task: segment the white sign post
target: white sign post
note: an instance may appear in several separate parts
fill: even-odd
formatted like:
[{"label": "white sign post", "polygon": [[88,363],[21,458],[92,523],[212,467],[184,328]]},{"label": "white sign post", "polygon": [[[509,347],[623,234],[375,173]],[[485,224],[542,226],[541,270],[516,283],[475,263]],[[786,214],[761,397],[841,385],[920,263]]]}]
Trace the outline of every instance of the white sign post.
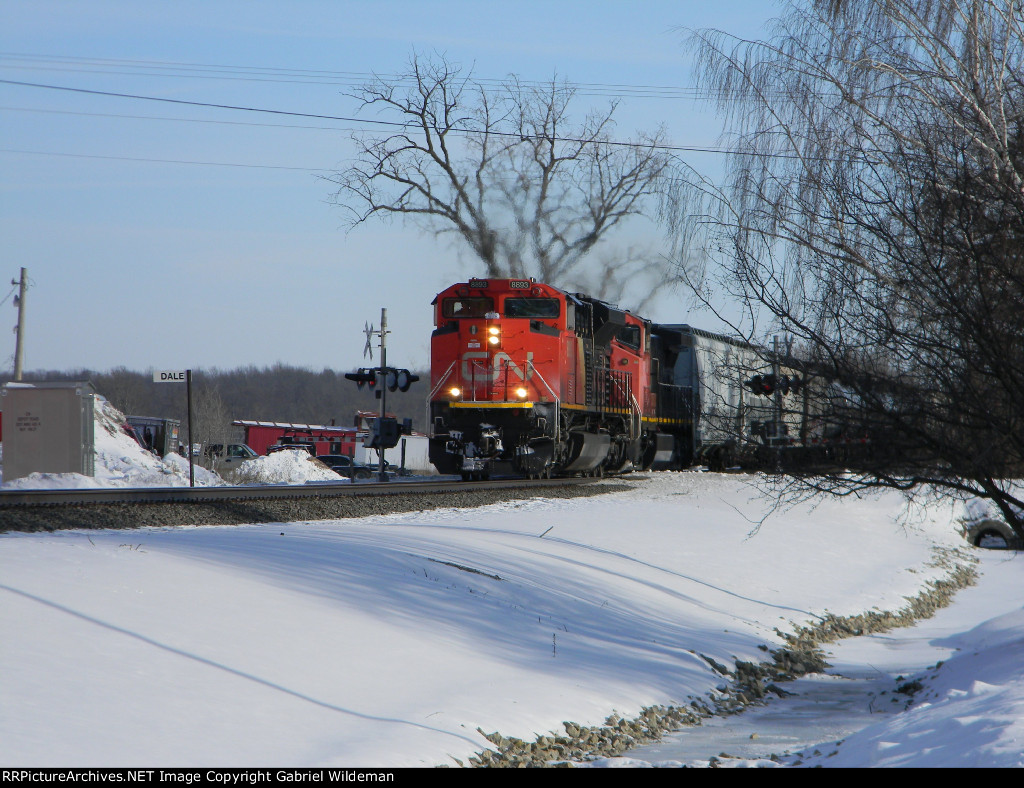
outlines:
[{"label": "white sign post", "polygon": [[190,487],[194,487],[194,466],[192,440],[192,397],[191,390],[192,372],[190,368],[186,370],[175,370],[153,371],[153,381],[159,383],[186,383],[187,395],[187,416],[188,438],[187,451],[189,463]]}]

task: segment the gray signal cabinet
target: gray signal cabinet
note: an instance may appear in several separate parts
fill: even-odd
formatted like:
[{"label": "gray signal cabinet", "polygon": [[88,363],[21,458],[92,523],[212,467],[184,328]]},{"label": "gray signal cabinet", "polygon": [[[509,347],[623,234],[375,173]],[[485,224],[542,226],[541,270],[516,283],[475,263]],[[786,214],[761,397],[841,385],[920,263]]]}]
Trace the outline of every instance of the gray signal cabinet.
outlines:
[{"label": "gray signal cabinet", "polygon": [[3,413],[3,481],[7,482],[34,473],[77,473],[88,476],[95,475],[95,390],[89,381],[23,383],[11,382],[4,386],[0,403]]}]

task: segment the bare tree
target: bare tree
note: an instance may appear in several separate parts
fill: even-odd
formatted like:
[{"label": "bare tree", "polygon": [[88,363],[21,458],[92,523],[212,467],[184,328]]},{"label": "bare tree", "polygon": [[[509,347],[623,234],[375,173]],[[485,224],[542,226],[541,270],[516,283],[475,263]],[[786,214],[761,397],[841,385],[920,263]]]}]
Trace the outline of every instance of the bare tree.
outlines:
[{"label": "bare tree", "polygon": [[[531,277],[567,288],[600,283],[603,295],[619,297],[623,276],[614,277],[621,262],[606,256],[599,264],[591,253],[615,230],[622,230],[631,220],[656,216],[670,180],[672,159],[662,148],[663,133],[641,134],[629,143],[612,140],[616,102],[575,124],[569,113],[575,90],[559,80],[532,86],[512,79],[497,86],[484,85],[442,57],[424,60],[414,55],[406,73],[394,78],[376,78],[356,95],[365,108],[379,109],[400,130],[385,134],[363,134],[353,137],[359,150],[352,166],[329,179],[338,186],[333,200],[348,211],[353,227],[373,217],[411,220],[440,235],[452,234],[468,247],[489,277]],[[648,253],[630,260],[624,271],[657,272],[645,290],[632,296],[639,301],[676,275],[664,254]]]},{"label": "bare tree", "polygon": [[139,374],[121,366],[113,369],[104,375],[103,387],[100,393],[104,395],[113,406],[126,415],[149,415],[145,410],[145,404],[148,398],[147,383]]},{"label": "bare tree", "polygon": [[1024,493],[1012,479],[1024,471],[1024,259],[1024,35],[1020,3],[1007,0],[808,0],[790,2],[773,38],[766,42],[737,41],[715,30],[693,36],[704,87],[716,98],[730,125],[732,146],[726,186],[709,200],[704,227],[715,286],[749,305],[747,331],[785,331],[809,354],[817,371],[841,387],[847,408],[870,429],[876,446],[898,447],[898,453],[861,458],[848,473],[799,482],[801,488],[844,494],[875,486],[987,498],[997,504],[1018,535],[1024,538]]},{"label": "bare tree", "polygon": [[230,441],[232,433],[231,416],[217,385],[204,381],[194,387],[193,404],[193,429],[192,442],[202,444],[204,453],[209,447],[220,444],[221,448],[221,455],[211,457],[212,469],[218,470],[218,460],[226,457],[226,448]]}]

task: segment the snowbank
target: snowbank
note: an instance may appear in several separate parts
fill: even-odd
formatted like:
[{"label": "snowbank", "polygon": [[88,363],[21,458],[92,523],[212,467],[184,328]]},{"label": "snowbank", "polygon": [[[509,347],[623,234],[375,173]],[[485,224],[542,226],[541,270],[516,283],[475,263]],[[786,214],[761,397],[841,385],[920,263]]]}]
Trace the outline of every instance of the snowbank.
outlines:
[{"label": "snowbank", "polygon": [[333,471],[323,463],[313,458],[304,450],[288,449],[247,461],[230,473],[230,480],[237,484],[301,484],[320,481],[341,482],[350,481]]}]

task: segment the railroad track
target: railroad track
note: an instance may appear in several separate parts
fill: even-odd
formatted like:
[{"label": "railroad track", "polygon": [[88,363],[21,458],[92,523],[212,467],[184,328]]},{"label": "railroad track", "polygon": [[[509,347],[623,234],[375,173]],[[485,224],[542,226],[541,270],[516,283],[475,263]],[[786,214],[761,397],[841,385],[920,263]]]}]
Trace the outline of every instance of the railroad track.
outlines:
[{"label": "railroad track", "polygon": [[148,526],[215,525],[336,519],[436,508],[478,506],[505,500],[538,497],[575,497],[622,490],[626,486],[614,481],[579,478],[542,480],[494,479],[484,482],[464,482],[452,476],[421,481],[314,483],[302,485],[264,485],[191,488],[117,488],[62,490],[19,490],[0,492],[0,531],[45,531],[80,528],[134,528]]}]

